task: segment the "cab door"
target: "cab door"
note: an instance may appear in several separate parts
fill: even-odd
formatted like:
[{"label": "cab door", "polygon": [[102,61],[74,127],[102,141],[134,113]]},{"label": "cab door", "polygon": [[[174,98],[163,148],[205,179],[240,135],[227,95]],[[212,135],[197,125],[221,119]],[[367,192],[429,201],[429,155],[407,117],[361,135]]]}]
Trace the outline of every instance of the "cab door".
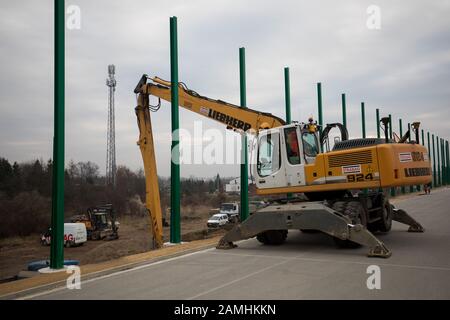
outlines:
[{"label": "cab door", "polygon": [[258,139],[256,159],[254,163],[254,170],[256,178],[256,185],[258,189],[277,188],[286,186],[286,177],[284,169],[281,144],[282,142],[282,130],[277,128],[275,129],[265,130],[259,134]]},{"label": "cab door", "polygon": [[283,133],[283,141],[282,148],[284,169],[286,178],[286,186],[301,186],[306,184],[305,173],[305,159],[302,155],[302,142],[300,133],[300,129],[298,125],[294,125],[289,127],[285,127],[281,129]]}]

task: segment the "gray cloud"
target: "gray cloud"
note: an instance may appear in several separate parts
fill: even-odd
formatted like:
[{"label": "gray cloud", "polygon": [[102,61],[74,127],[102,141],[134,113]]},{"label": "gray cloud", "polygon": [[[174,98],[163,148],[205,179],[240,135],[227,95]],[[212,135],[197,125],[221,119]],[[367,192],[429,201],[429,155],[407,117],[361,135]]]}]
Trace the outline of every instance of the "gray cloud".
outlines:
[{"label": "gray cloud", "polygon": [[[180,67],[180,79],[201,94],[235,103],[239,103],[238,47],[246,46],[247,64],[248,106],[284,117],[283,66],[290,66],[291,72],[292,116],[302,122],[308,115],[317,113],[316,82],[323,84],[325,122],[340,121],[340,93],[347,92],[349,129],[352,136],[360,136],[360,101],[366,102],[368,136],[375,134],[375,108],[380,108],[383,114],[392,113],[396,130],[399,116],[405,123],[420,119],[424,129],[447,139],[450,135],[450,125],[448,116],[450,67],[449,21],[450,6],[448,1],[349,1],[337,3],[333,1],[179,1],[103,1],[72,0],[65,3],[79,5],[82,13],[82,30],[66,31],[66,159],[96,161],[103,169],[106,155],[107,89],[105,82],[107,64],[116,64],[118,84],[116,95],[116,144],[118,163],[137,169],[143,165],[136,143],[138,133],[134,111],[135,97],[132,92],[142,72],[169,79],[169,16],[178,16]],[[0,14],[0,63],[2,74],[0,78],[0,155],[12,160],[23,161],[38,157],[51,158],[53,122],[53,0],[29,1],[2,2]],[[168,176],[170,168],[170,104],[164,103],[160,111],[153,115],[156,138],[158,169],[160,174]],[[217,171],[224,175],[238,175],[239,166],[210,166],[207,171],[203,166],[187,165],[182,167],[182,175],[213,176]],[[367,30],[366,25],[366,8],[373,3],[381,7],[382,30]],[[198,116],[181,109],[181,127],[191,130]],[[222,127],[208,120],[204,120],[204,129]]]}]

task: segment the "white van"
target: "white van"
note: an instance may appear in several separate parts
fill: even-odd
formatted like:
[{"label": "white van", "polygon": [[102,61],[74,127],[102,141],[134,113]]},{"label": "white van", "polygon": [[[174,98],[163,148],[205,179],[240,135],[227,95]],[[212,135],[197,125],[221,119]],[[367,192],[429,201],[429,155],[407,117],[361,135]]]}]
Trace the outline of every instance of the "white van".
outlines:
[{"label": "white van", "polygon": [[87,241],[87,234],[86,227],[84,223],[64,223],[64,245],[67,247],[81,245],[85,242]]},{"label": "white van", "polygon": [[[87,241],[87,234],[86,227],[84,223],[64,223],[64,246],[68,247],[73,246],[81,245]],[[41,245],[50,245],[51,241],[51,228],[49,228],[47,232],[41,235]]]}]

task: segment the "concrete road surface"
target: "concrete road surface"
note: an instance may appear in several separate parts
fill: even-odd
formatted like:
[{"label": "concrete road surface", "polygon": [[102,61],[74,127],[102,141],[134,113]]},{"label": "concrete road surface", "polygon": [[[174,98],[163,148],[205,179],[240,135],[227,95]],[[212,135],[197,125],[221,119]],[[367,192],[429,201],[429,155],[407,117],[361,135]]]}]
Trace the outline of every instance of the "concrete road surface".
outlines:
[{"label": "concrete road surface", "polygon": [[[82,282],[80,291],[63,288],[36,294],[26,298],[41,299],[450,299],[450,189],[436,191],[429,196],[421,195],[413,196],[409,199],[397,202],[396,207],[405,209],[425,227],[425,233],[407,233],[407,226],[394,222],[392,230],[388,235],[377,235],[394,253],[390,259],[366,258],[367,248],[349,249],[337,249],[328,236],[321,234],[304,234],[298,231],[290,231],[286,244],[277,247],[263,246],[255,239],[240,242],[238,248],[230,250],[211,249],[166,260]],[[367,283],[368,275],[367,268],[372,264],[380,267],[381,289],[368,290]]]}]

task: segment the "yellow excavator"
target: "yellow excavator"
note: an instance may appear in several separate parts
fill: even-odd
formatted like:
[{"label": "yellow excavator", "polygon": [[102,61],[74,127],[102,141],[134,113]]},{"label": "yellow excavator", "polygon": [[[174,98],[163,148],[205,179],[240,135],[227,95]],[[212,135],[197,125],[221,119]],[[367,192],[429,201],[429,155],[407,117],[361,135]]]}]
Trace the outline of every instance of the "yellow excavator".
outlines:
[{"label": "yellow excavator", "polygon": [[[286,241],[288,230],[319,231],[331,235],[339,246],[352,247],[363,245],[369,247],[368,256],[388,258],[392,253],[373,233],[390,231],[393,220],[409,225],[409,232],[424,232],[423,227],[403,210],[395,208],[390,202],[384,191],[391,187],[426,184],[431,181],[431,169],[427,149],[418,143],[419,122],[415,122],[411,127],[415,135],[415,141],[410,130],[397,143],[388,138],[389,118],[381,118],[385,138],[349,139],[347,129],[339,123],[327,124],[324,129],[311,119],[306,123],[287,124],[281,119],[271,114],[237,106],[226,102],[205,97],[190,89],[183,83],[179,83],[179,105],[202,116],[212,119],[241,134],[251,133],[256,135],[255,161],[251,166],[251,173],[254,177],[258,195],[303,193],[307,200],[298,197],[281,199],[258,211],[226,233],[216,247],[227,250],[236,246],[233,242],[254,237],[265,245],[279,245]],[[143,75],[134,91],[137,95],[136,112],[140,134],[138,143],[143,157],[146,180],[146,206],[151,218],[154,243],[157,249],[163,245],[161,208],[150,112],[159,110],[161,99],[171,101],[171,83],[160,78]],[[340,140],[335,143],[333,150],[325,152],[329,133],[334,128],[339,128],[341,135]],[[150,105],[150,96],[158,97],[158,105]]]}]

